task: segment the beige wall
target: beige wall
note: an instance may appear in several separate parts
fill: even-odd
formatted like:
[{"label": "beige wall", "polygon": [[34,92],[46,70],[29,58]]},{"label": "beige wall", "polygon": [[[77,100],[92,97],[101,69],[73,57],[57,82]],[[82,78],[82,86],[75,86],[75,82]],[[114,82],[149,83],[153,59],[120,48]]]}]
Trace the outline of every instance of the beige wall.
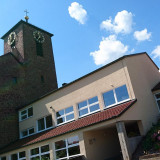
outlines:
[{"label": "beige wall", "polygon": [[127,111],[122,117],[123,120],[142,120],[143,127],[144,131],[144,135],[149,130],[152,124],[152,123],[156,123],[159,113],[157,105],[156,107],[156,102],[153,94],[151,90],[160,80],[160,75],[159,71],[154,65],[148,57],[148,56],[144,54],[142,55],[134,56],[126,58],[125,62],[127,66],[133,89],[136,96],[137,100],[136,104]]},{"label": "beige wall", "polygon": [[63,88],[48,96],[32,104],[33,108],[33,117],[23,121],[19,123],[19,125],[20,131],[32,127],[36,127],[36,121],[40,118],[45,116],[49,114],[52,114],[53,120],[55,124],[55,120],[56,122],[55,114],[50,107],[52,106],[56,112],[57,111],[72,106],[74,107],[75,117],[76,120],[78,118],[77,103],[78,103],[92,97],[97,96],[98,96],[101,111],[102,109],[103,111],[104,105],[102,96],[102,92],[103,93],[112,89],[120,86],[124,84],[126,84],[128,89],[129,94],[131,99],[135,97],[133,91],[129,78],[126,65],[125,67],[122,60],[120,61],[103,69],[99,71],[72,84]]},{"label": "beige wall", "polygon": [[119,155],[121,150],[120,146],[117,132],[116,128],[111,128],[113,129],[106,129],[94,131],[94,130],[87,132],[84,133],[84,139],[86,151],[87,160],[103,160],[108,158],[115,157]]}]

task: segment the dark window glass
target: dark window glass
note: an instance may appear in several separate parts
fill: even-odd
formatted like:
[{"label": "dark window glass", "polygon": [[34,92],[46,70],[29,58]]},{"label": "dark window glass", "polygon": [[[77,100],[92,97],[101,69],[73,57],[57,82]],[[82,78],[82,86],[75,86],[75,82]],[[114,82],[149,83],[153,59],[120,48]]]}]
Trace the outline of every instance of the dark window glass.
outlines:
[{"label": "dark window glass", "polygon": [[18,158],[17,154],[12,154],[11,156],[11,160],[18,160]]},{"label": "dark window glass", "polygon": [[41,149],[41,153],[49,151],[49,145],[44,145],[46,146],[42,146]]},{"label": "dark window glass", "polygon": [[126,85],[124,85],[115,89],[117,100],[118,102],[128,99],[129,97]]},{"label": "dark window glass", "polygon": [[75,137],[71,137],[67,139],[68,146],[69,145],[70,145],[74,144],[79,143],[79,137],[77,136],[73,136]]},{"label": "dark window glass", "polygon": [[97,102],[98,102],[98,97],[96,97],[98,96],[94,97],[88,100],[89,104],[91,104]]},{"label": "dark window glass", "polygon": [[160,97],[160,93],[159,93],[155,95],[158,100]]},{"label": "dark window glass", "polygon": [[88,113],[88,108],[86,108],[84,109],[79,111],[79,116],[80,116],[84,115]]},{"label": "dark window glass", "polygon": [[41,160],[50,160],[50,154],[46,154],[41,156]]},{"label": "dark window glass", "polygon": [[6,157],[1,157],[1,160],[6,160]]},{"label": "dark window glass", "polygon": [[65,122],[65,118],[63,117],[58,119],[57,120],[58,125],[59,124]]},{"label": "dark window glass", "polygon": [[157,100],[158,106],[160,110],[160,100]]},{"label": "dark window glass", "polygon": [[27,118],[27,115],[25,115],[21,117],[21,120],[23,120]]},{"label": "dark window glass", "polygon": [[27,113],[27,111],[25,110],[21,112],[21,115],[23,115]]},{"label": "dark window glass", "polygon": [[59,141],[55,142],[55,149],[59,149],[67,147],[66,146],[66,144],[64,140]]},{"label": "dark window glass", "polygon": [[45,129],[44,118],[43,118],[39,120],[38,121],[38,131],[44,130]]},{"label": "dark window glass", "polygon": [[56,113],[57,117],[59,117],[63,115],[64,115],[64,110],[62,110]]},{"label": "dark window glass", "polygon": [[66,114],[73,111],[73,107],[69,107],[65,109],[65,112]]},{"label": "dark window glass", "polygon": [[27,130],[26,130],[22,132],[22,136],[24,137],[28,135],[28,134]]},{"label": "dark window glass", "polygon": [[66,157],[67,155],[66,149],[58,151],[56,151],[56,157],[57,159],[60,158]]},{"label": "dark window glass", "polygon": [[79,109],[85,106],[87,106],[87,101],[84,101],[80,103],[79,102],[78,107]]},{"label": "dark window glass", "polygon": [[18,80],[17,81],[17,77],[12,77],[13,84],[17,84]]},{"label": "dark window glass", "polygon": [[33,108],[32,107],[28,109],[28,117],[32,116],[33,114]]},{"label": "dark window glass", "polygon": [[90,112],[95,112],[93,111],[99,110],[99,104],[97,104],[90,107]]},{"label": "dark window glass", "polygon": [[19,153],[19,158],[21,158],[25,157],[25,151]]},{"label": "dark window glass", "polygon": [[29,134],[33,134],[34,132],[34,128],[30,128],[32,129],[29,129]]},{"label": "dark window glass", "polygon": [[72,147],[68,149],[69,155],[70,156],[78,154],[80,154],[80,150],[79,146],[74,146],[76,147]]},{"label": "dark window glass", "polygon": [[36,156],[36,157],[31,158],[31,160],[40,160],[40,156]]},{"label": "dark window glass", "polygon": [[103,98],[104,100],[105,106],[107,106],[111,105],[115,103],[115,100],[113,90],[110,91],[103,94]]},{"label": "dark window glass", "polygon": [[31,155],[34,155],[39,154],[39,148],[36,148],[31,150]]},{"label": "dark window glass", "polygon": [[66,116],[66,121],[68,121],[74,119],[74,114],[71,114]]},{"label": "dark window glass", "polygon": [[44,83],[44,76],[41,76],[41,82]]},{"label": "dark window glass", "polygon": [[52,127],[52,116],[50,115],[46,117],[46,128]]},{"label": "dark window glass", "polygon": [[37,55],[39,56],[43,56],[43,52],[42,43],[40,43],[36,42]]}]

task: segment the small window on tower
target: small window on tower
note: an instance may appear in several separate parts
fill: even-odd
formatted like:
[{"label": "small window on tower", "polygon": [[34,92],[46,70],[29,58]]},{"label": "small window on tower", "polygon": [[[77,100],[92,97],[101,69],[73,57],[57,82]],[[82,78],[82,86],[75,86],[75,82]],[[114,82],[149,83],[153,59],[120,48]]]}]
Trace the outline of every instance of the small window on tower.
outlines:
[{"label": "small window on tower", "polygon": [[43,52],[42,43],[36,42],[36,48],[38,57],[39,56],[43,56]]},{"label": "small window on tower", "polygon": [[17,77],[12,77],[12,80],[13,84],[17,84],[18,80],[17,81]]},{"label": "small window on tower", "polygon": [[41,83],[42,83],[46,82],[44,80],[44,76],[41,76]]}]

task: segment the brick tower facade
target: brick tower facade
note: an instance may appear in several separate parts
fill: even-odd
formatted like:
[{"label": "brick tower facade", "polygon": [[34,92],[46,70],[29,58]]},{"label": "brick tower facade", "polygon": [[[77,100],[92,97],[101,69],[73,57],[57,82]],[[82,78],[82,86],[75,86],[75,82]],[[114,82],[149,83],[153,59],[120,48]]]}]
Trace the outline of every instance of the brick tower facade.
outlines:
[{"label": "brick tower facade", "polygon": [[21,20],[2,37],[4,41],[4,55],[0,56],[0,122],[0,147],[8,144],[14,141],[18,138],[19,134],[18,129],[18,114],[16,108],[30,103],[45,94],[56,89],[57,89],[57,81],[54,60],[52,48],[51,38],[53,35],[35,26]]}]

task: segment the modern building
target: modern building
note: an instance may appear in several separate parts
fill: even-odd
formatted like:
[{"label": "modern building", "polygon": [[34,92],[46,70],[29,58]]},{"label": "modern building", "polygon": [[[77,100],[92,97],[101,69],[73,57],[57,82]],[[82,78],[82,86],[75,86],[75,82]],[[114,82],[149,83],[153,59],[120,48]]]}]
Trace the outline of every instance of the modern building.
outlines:
[{"label": "modern building", "polygon": [[80,160],[84,159],[89,160],[104,160],[115,159],[119,160],[123,157],[124,160],[130,160],[135,150],[143,135],[145,135],[152,125],[154,123],[156,123],[159,117],[160,105],[160,76],[159,69],[146,52],[137,54],[126,55],[90,73],[43,96],[27,105],[20,106],[17,108],[19,117],[19,139],[0,150],[0,154],[1,160],[66,160],[70,159],[75,160]]}]

